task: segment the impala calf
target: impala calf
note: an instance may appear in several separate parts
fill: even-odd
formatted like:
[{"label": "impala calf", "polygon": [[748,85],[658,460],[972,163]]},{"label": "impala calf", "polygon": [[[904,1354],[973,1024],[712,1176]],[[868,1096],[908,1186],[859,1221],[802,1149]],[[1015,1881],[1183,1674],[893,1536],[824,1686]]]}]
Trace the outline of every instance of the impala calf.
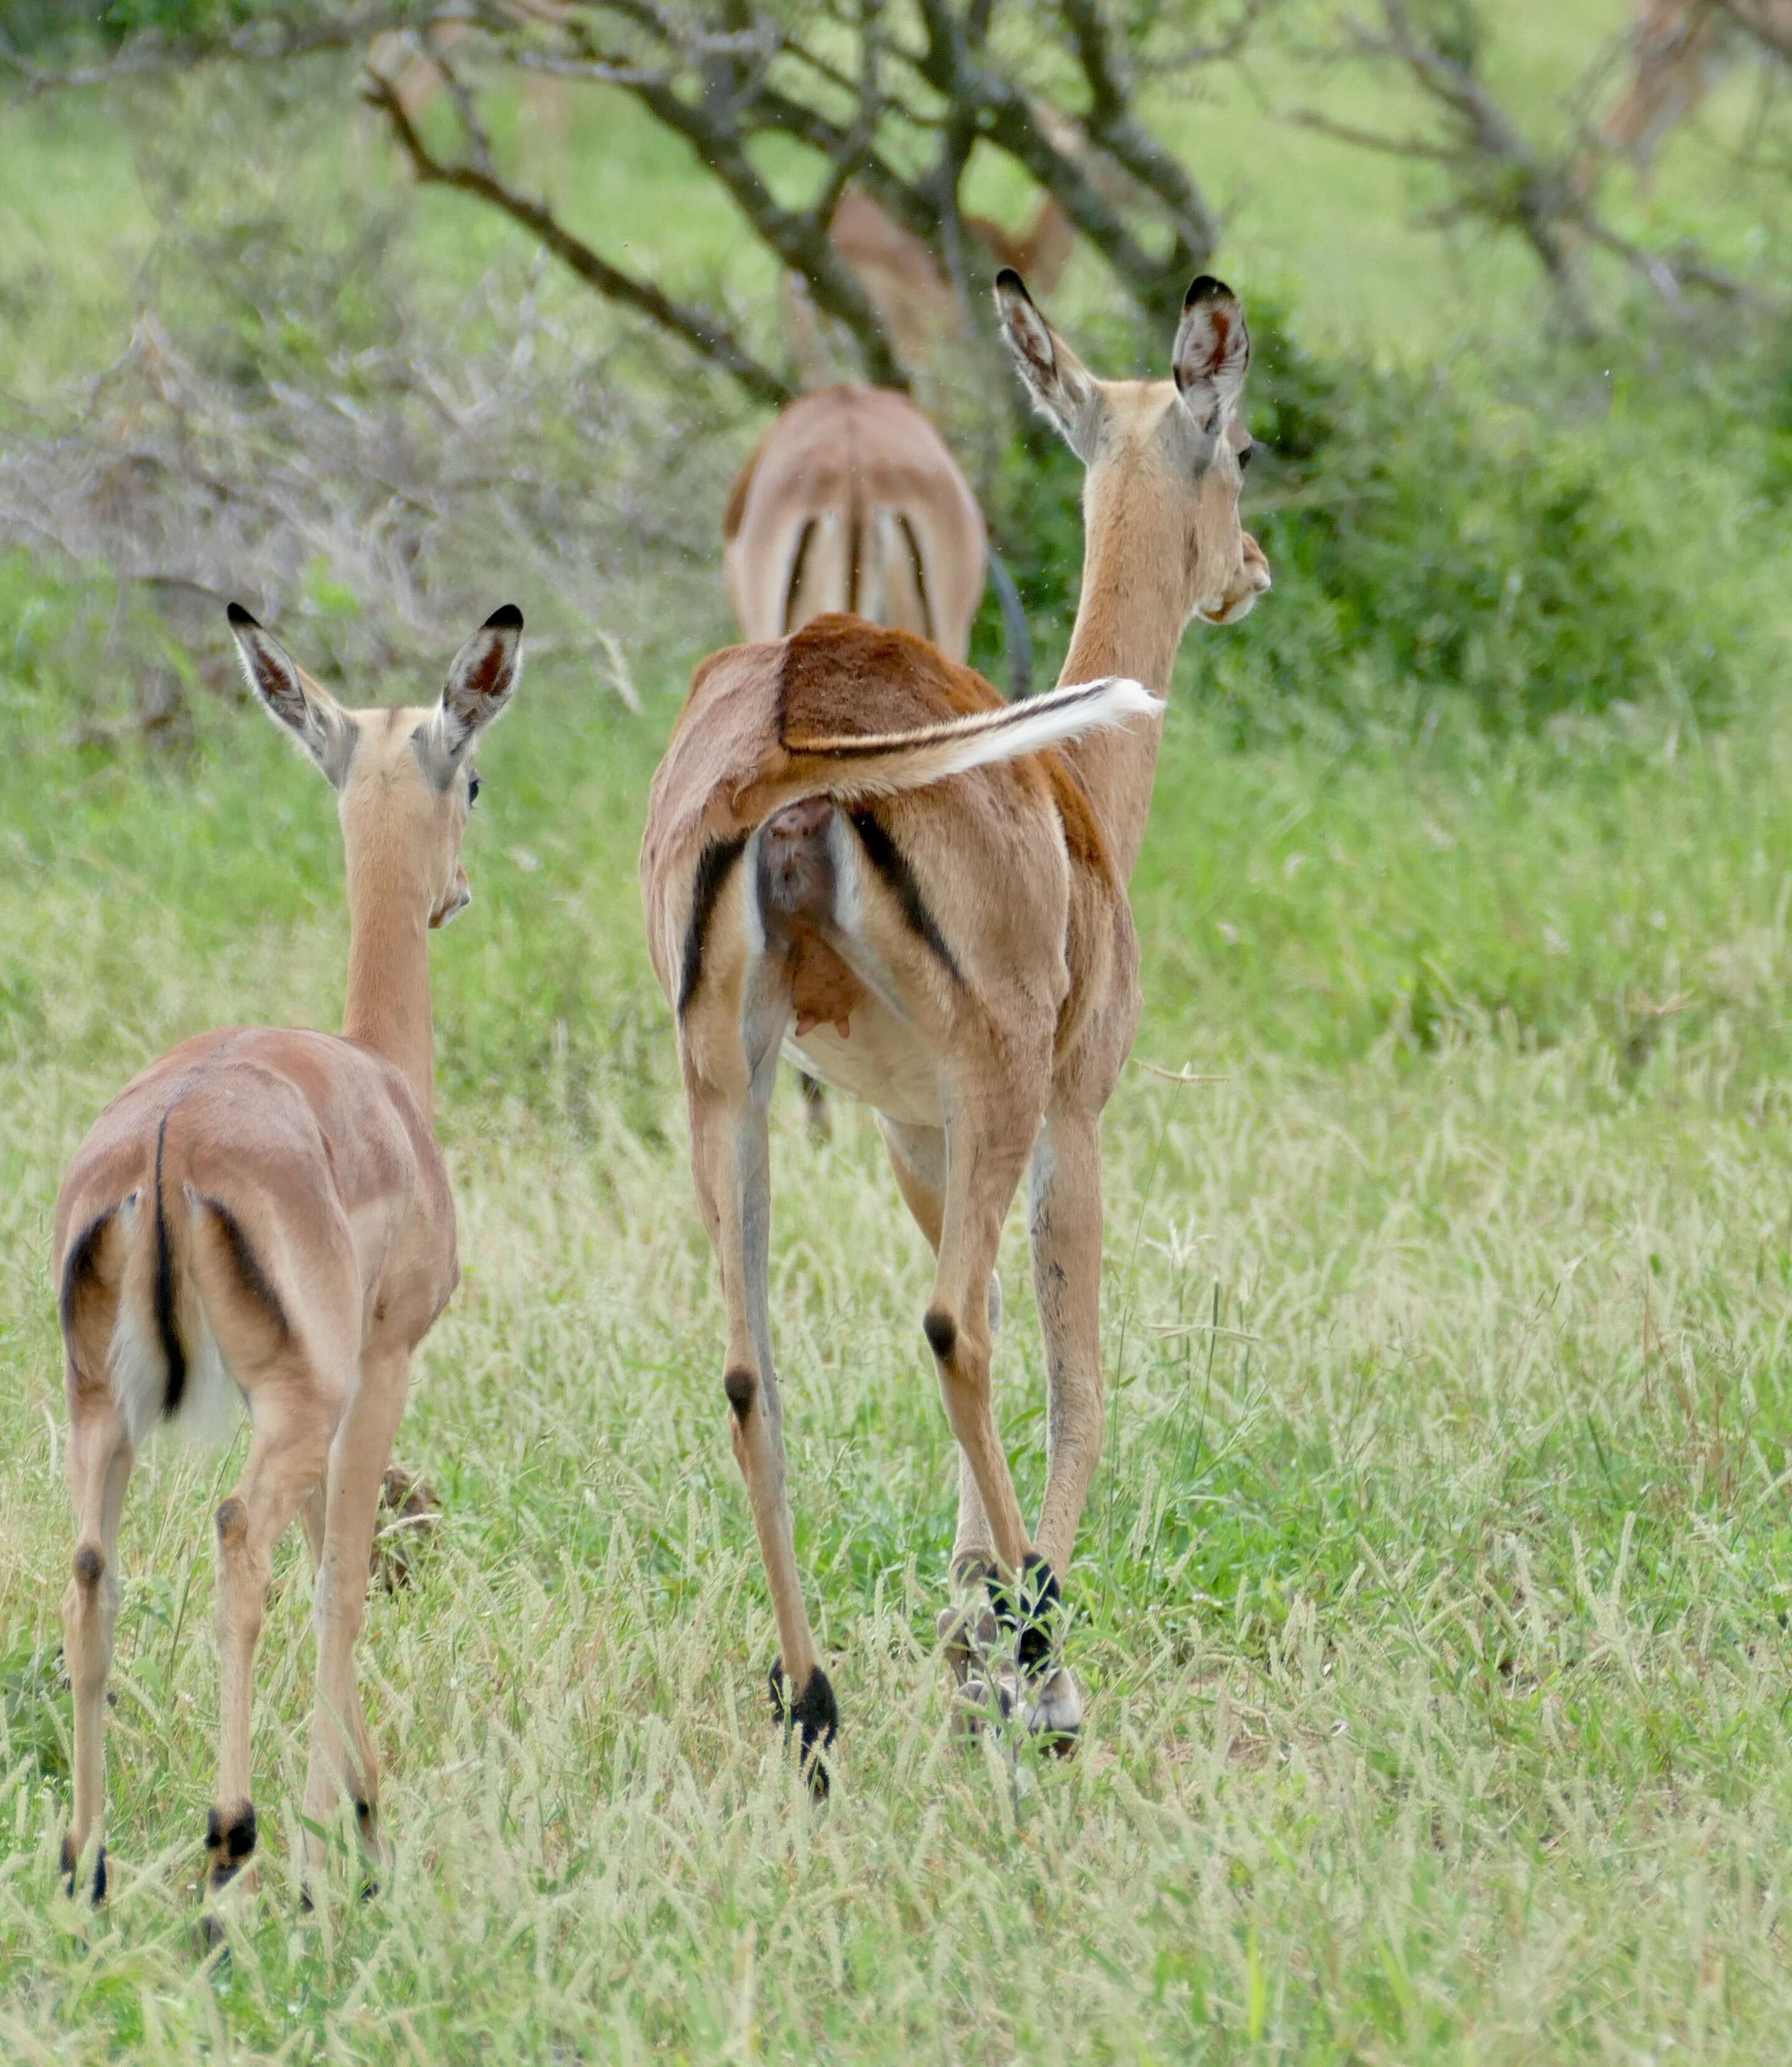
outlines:
[{"label": "impala calf", "polygon": [[427,936],[470,902],[460,845],[478,786],[472,748],[517,686],[522,616],[500,608],[461,649],[435,706],[348,710],[234,604],[229,619],[251,689],[335,788],[345,851],[351,938],[343,1034],[238,1027],[189,1038],[140,1075],[106,1108],[78,1151],[58,1197],[54,1240],[71,1427],[67,1467],[78,1537],[63,1618],[74,1700],[74,1807],[63,1858],[71,1892],[89,1855],[94,1898],[106,1893],[103,1817],[105,1692],[120,1597],[117,1531],[135,1452],[158,1423],[201,1425],[241,1396],[253,1431],[243,1475],[217,1510],[217,1632],[221,1680],[219,1775],[205,1833],[211,1890],[234,1878],[258,1843],[250,1780],[253,1664],[277,1541],[299,1515],[315,1563],[316,1689],[304,1808],[308,1867],[323,1864],[322,1834],[346,1789],[368,1853],[377,1852],[376,1761],[357,1693],[354,1650],[364,1612],[376,1505],[407,1393],[410,1354],[445,1305],[458,1277],[453,1198],[433,1128],[433,1045]]},{"label": "impala calf", "polygon": [[[1087,541],[1081,604],[1060,688],[1011,707],[984,680],[915,637],[829,615],[782,640],[728,649],[701,665],[652,788],[640,862],[651,955],[675,1010],[699,1204],[718,1257],[729,1326],[723,1385],[782,1642],[773,1690],[824,1785],[819,1753],[837,1729],[836,1697],[819,1661],[794,1560],[770,1310],[767,1108],[778,1052],[878,1111],[899,1188],[937,1259],[923,1326],[961,1460],[955,1575],[985,1583],[1016,1643],[1015,1698],[1029,1728],[1067,1739],[1080,1724],[1081,1697],[1057,1656],[1054,1609],[1101,1441],[1099,1119],[1138,1021],[1137,947],[1124,887],[1140,851],[1172,660],[1189,618],[1234,622],[1270,585],[1267,564],[1237,517],[1250,441],[1237,415],[1250,349],[1241,309],[1227,289],[1205,277],[1193,284],[1172,347],[1172,380],[1099,383],[1038,315],[1017,274],[1005,271],[997,286],[1006,338],[1033,398],[1085,461]],[[1030,1158],[1035,1277],[1048,1356],[1047,1484],[1037,1531],[1023,1521],[991,1406],[989,1293],[1003,1220]]]}]

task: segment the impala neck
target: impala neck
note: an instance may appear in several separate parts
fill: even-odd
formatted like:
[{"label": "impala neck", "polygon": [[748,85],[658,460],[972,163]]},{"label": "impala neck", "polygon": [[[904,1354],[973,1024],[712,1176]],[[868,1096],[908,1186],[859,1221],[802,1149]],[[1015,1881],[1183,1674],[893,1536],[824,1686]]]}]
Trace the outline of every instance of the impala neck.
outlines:
[{"label": "impala neck", "polygon": [[351,940],[342,1034],[392,1062],[409,1081],[426,1119],[433,1123],[433,1018],[428,956],[429,893],[417,871],[386,846],[363,850],[351,842],[347,857]]},{"label": "impala neck", "polygon": [[[1103,511],[1086,508],[1087,543],[1079,607],[1060,681],[1064,685],[1116,674],[1139,680],[1160,701],[1168,700],[1173,664],[1189,612],[1181,554],[1164,551],[1163,531],[1148,511]],[[1123,883],[1130,879],[1137,861],[1148,818],[1162,728],[1161,722],[1137,722],[1087,735],[1062,749],[1081,774]]]}]

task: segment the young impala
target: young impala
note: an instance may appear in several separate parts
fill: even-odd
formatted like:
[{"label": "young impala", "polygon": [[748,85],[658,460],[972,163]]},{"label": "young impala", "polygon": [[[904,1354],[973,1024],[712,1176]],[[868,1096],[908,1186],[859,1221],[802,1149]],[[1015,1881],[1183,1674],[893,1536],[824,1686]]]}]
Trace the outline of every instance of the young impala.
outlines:
[{"label": "young impala", "polygon": [[[962,1460],[954,1578],[983,1581],[1017,1642],[1021,1708],[1030,1728],[1068,1739],[1080,1724],[1081,1697],[1056,1654],[1054,1608],[1101,1440],[1099,1116],[1128,1051],[1138,1017],[1137,948],[1125,889],[1142,841],[1171,667],[1188,619],[1234,622],[1270,585],[1267,563],[1237,516],[1250,440],[1237,416],[1250,344],[1237,299],[1205,276],[1193,283],[1172,346],[1172,380],[1103,384],[1088,373],[1038,313],[1017,274],[1004,271],[996,291],[1007,342],[1034,400],[1086,463],[1087,561],[1063,688],[1011,707],[984,680],[914,637],[834,615],[779,640],[729,649],[701,664],[653,786],[640,863],[652,956],[675,1009],[699,1202],[719,1260],[729,1326],[723,1387],[769,1581],[782,1652],[773,1668],[774,1699],[798,1727],[818,1786],[839,1715],[808,1622],[794,1561],[769,1306],[767,1108],[779,1048],[793,1045],[802,1067],[876,1108],[900,1188],[937,1257],[924,1326]],[[1030,1157],[1034,1262],[1049,1371],[1047,1487],[1037,1532],[1024,1524],[991,1409],[993,1273],[1004,1216]]]},{"label": "young impala", "polygon": [[335,788],[345,851],[351,938],[343,1034],[238,1027],[189,1038],[143,1073],[107,1107],[78,1151],[58,1198],[54,1242],[71,1423],[67,1467],[78,1537],[63,1614],[74,1700],[74,1809],[63,1857],[71,1891],[89,1854],[95,1898],[107,1888],[103,1813],[105,1692],[120,1595],[116,1537],[135,1451],[160,1422],[201,1423],[241,1394],[253,1431],[243,1475],[217,1510],[217,1632],[221,1677],[219,1772],[206,1832],[210,1888],[230,1882],[255,1850],[258,1824],[250,1793],[253,1663],[277,1541],[298,1514],[315,1562],[316,1693],[305,1799],[308,1868],[322,1866],[323,1829],[346,1788],[368,1852],[377,1851],[376,1753],[361,1712],[355,1666],[380,1484],[405,1402],[410,1356],[456,1286],[457,1269],[453,1204],[433,1127],[433,1046],[427,936],[471,901],[459,849],[478,784],[471,749],[516,688],[522,618],[513,606],[499,609],[461,649],[437,705],[347,710],[303,671],[248,614],[233,604],[229,618],[251,689]]}]

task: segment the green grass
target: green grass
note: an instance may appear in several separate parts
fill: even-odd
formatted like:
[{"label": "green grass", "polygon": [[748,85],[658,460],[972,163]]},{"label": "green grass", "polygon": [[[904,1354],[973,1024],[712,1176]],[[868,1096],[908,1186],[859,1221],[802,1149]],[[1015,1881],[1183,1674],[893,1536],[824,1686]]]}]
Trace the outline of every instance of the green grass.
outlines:
[{"label": "green grass", "polygon": [[[1593,753],[1446,741],[1424,756],[1231,749],[1192,698],[1175,712],[1137,899],[1148,980],[1141,1058],[1222,1079],[1182,1088],[1131,1070],[1108,1125],[1110,1440],[1071,1582],[1090,1741],[1068,1769],[956,1745],[930,1631],[950,1537],[950,1449],[917,1327],[928,1277],[863,1120],[819,1151],[779,1104],[776,1277],[802,1557],[847,1715],[842,1785],[819,1815],[802,1800],[760,1692],[774,1639],[719,1401],[720,1303],[688,1190],[668,1027],[644,969],[631,877],[640,798],[668,713],[610,717],[544,665],[481,758],[490,785],[469,848],[478,902],[437,953],[445,1115],[469,1265],[462,1293],[425,1346],[402,1448],[445,1492],[450,1518],[410,1593],[376,1601],[364,1648],[400,1860],[378,1902],[301,1919],[291,1875],[307,1671],[302,1561],[289,1548],[265,1645],[258,1764],[270,1873],[222,1976],[197,1972],[189,1933],[214,1712],[205,1521],[228,1460],[154,1452],[133,1486],[113,1734],[114,1903],[87,1926],[53,1891],[67,1756],[55,1615],[69,1529],[56,1478],[58,1358],[43,1251],[56,1173],[99,1103],[144,1057],[201,1024],[261,1013],[328,1023],[340,977],[336,844],[324,791],[250,712],[215,713],[188,778],[44,749],[42,710],[9,727],[2,926],[10,946],[0,1277],[0,1617],[6,1695],[0,2028],[20,2059],[185,2058],[208,2037],[242,2058],[770,2057],[1477,2059],[1761,2057],[1789,1996],[1778,1916],[1792,1789],[1783,1750],[1789,1523],[1787,1037],[1792,731],[1770,708],[1705,740],[1660,732]],[[1018,1228],[1006,1263],[1000,1410],[1026,1497],[1040,1486],[1042,1380]]]},{"label": "green grass", "polygon": [[[952,1533],[954,1460],[919,1325],[929,1275],[866,1119],[837,1107],[834,1145],[813,1145],[787,1092],[774,1112],[774,1287],[801,1561],[845,1719],[834,1799],[813,1809],[764,1704],[774,1633],[721,1399],[721,1300],[690,1192],[671,1025],[644,957],[633,863],[644,795],[688,668],[726,629],[680,569],[619,603],[645,708],[636,717],[549,652],[482,752],[470,912],[434,949],[442,1124],[461,1212],[463,1288],[424,1348],[400,1452],[443,1492],[447,1517],[406,1592],[376,1597],[361,1649],[398,1861],[377,1898],[300,1912],[294,1870],[311,1671],[303,1553],[285,1546],[262,1647],[256,1760],[266,1882],[233,1923],[228,1964],[201,1965],[193,1936],[216,1720],[207,1517],[241,1456],[152,1449],[132,1487],[111,1748],[112,1903],[95,1918],[56,1891],[69,1745],[56,1610],[71,1547],[47,1242],[59,1172],[102,1103],[181,1035],[238,1019],[334,1023],[344,952],[339,842],[325,789],[252,710],[201,694],[182,753],[68,743],[128,698],[107,668],[113,597],[100,577],[0,554],[0,2053],[24,2062],[601,2061],[1601,2062],[1775,2057],[1792,2008],[1786,1936],[1792,1509],[1792,745],[1784,518],[1729,371],[1623,368],[1596,400],[1504,356],[1528,303],[1500,306],[1461,368],[1493,448],[1596,468],[1657,555],[1661,624],[1719,655],[1726,693],[1697,703],[1651,664],[1606,713],[1490,730],[1441,684],[1294,630],[1328,603],[1304,575],[1234,631],[1190,634],[1136,891],[1146,1018],[1107,1127],[1108,1443],[1069,1584],[1087,1740],[1067,1766],[956,1740],[933,1630]],[[124,150],[49,103],[0,179],[0,282],[23,325],[14,392],[106,363],[159,246]],[[1243,221],[1312,326],[1394,359],[1443,349],[1481,321],[1436,244],[1400,226],[1399,180],[1298,139],[1252,189]],[[725,256],[664,149],[611,128],[554,146],[606,221],[669,239],[695,279]],[[1043,1477],[1042,1364],[1018,1213],[1005,1254],[998,1412],[1029,1506]],[[504,250],[503,234],[437,196],[407,218],[408,262],[447,305]],[[244,161],[274,212],[360,175],[325,124],[307,155]],[[1313,658],[1385,674],[1353,726],[1289,684]],[[1258,118],[1245,96],[1212,112],[1216,160],[1243,165]],[[1648,205],[1725,221],[1691,162]],[[1526,10],[1578,50],[1595,10]],[[427,680],[342,682],[356,700],[427,694]],[[232,167],[194,167],[195,209]]]}]

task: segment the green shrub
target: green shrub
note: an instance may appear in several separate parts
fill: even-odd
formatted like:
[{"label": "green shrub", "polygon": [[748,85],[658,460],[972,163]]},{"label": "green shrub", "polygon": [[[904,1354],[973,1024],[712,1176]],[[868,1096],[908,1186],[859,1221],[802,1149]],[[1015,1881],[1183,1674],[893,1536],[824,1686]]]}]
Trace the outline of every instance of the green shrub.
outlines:
[{"label": "green shrub", "polygon": [[[1533,727],[1559,714],[1593,713],[1667,691],[1708,715],[1722,709],[1733,672],[1726,635],[1692,597],[1680,543],[1635,514],[1623,476],[1558,419],[1546,392],[1520,410],[1464,391],[1442,376],[1320,359],[1303,348],[1274,306],[1252,308],[1254,357],[1249,416],[1262,455],[1252,473],[1245,514],[1275,568],[1276,589],[1243,638],[1204,648],[1201,672],[1245,734],[1327,720],[1346,728],[1432,722],[1439,698],[1458,700],[1490,727]],[[1081,552],[1080,465],[1059,445],[1016,440],[1002,474],[994,520],[998,542],[1032,616],[1042,656],[1061,656],[1074,611]],[[986,665],[1000,649],[999,618],[990,607],[980,623],[977,656]]]}]

